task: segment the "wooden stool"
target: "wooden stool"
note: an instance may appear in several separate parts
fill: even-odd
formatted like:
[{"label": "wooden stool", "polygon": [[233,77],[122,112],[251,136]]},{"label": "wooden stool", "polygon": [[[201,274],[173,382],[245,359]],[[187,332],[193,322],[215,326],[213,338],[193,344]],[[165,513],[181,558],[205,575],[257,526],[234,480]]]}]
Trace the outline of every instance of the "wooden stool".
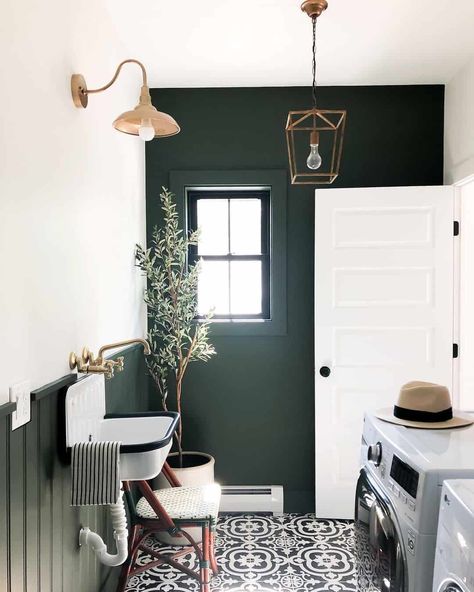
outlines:
[{"label": "wooden stool", "polygon": [[[146,480],[135,482],[143,497],[135,504],[129,482],[124,482],[125,495],[129,509],[131,523],[129,541],[129,554],[127,560],[123,565],[117,592],[124,592],[130,577],[166,563],[196,579],[200,585],[200,592],[210,592],[211,571],[217,576],[218,570],[214,552],[214,539],[220,500],[220,487],[216,484],[192,487],[182,487],[169,465],[165,463],[162,471],[172,487],[153,491]],[[182,536],[190,543],[175,553],[156,551],[145,545],[147,539],[159,532],[166,532],[173,536]],[[177,558],[190,552],[193,548],[199,560],[199,571],[194,571],[178,562]],[[153,556],[154,560],[145,565],[137,566],[136,561],[139,550]],[[198,544],[185,529],[199,526],[202,530],[202,542]]]}]

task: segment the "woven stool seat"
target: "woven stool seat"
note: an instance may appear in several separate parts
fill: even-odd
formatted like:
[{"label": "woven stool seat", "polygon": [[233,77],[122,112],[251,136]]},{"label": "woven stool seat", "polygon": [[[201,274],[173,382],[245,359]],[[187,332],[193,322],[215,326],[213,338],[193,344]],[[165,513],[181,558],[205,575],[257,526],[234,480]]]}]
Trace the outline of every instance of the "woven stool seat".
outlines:
[{"label": "woven stool seat", "polygon": [[[169,516],[174,521],[191,521],[210,520],[212,526],[214,527],[217,521],[221,493],[220,486],[216,484],[188,487],[174,487],[152,491]],[[139,501],[136,507],[137,515],[143,518],[150,519],[156,518],[156,514],[146,499],[143,496]]]}]

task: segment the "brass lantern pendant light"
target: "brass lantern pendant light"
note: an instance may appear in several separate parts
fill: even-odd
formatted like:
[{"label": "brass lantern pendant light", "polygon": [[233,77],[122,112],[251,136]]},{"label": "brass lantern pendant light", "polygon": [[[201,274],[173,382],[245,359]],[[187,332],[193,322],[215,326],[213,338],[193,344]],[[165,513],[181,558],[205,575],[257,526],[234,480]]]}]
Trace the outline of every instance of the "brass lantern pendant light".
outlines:
[{"label": "brass lantern pendant light", "polygon": [[300,7],[312,20],[313,34],[312,100],[313,104],[311,109],[303,111],[290,111],[287,118],[286,133],[291,179],[291,184],[332,184],[338,175],[340,166],[346,117],[346,110],[329,110],[319,108],[317,103],[316,86],[316,31],[317,19],[328,6],[327,0],[306,0]]}]

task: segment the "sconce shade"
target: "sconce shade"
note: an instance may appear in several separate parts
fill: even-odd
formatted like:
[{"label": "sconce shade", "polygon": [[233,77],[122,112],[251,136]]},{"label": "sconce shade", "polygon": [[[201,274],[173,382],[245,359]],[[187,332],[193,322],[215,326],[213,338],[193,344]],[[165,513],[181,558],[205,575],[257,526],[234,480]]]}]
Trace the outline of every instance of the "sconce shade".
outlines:
[{"label": "sconce shade", "polygon": [[[346,118],[346,110],[326,110],[314,108],[306,111],[290,111],[287,118],[286,133],[291,179],[291,184],[331,184],[338,177],[341,159]],[[307,159],[310,146],[314,138],[318,138],[319,150],[322,160],[321,166],[316,170],[311,170],[307,165]]]},{"label": "sconce shade", "polygon": [[119,131],[129,134],[138,135],[140,126],[143,120],[149,120],[155,131],[155,137],[167,137],[175,135],[180,132],[180,128],[176,121],[169,115],[163,112],[158,111],[152,104],[140,104],[134,109],[123,113],[117,117],[113,123],[113,127]]}]

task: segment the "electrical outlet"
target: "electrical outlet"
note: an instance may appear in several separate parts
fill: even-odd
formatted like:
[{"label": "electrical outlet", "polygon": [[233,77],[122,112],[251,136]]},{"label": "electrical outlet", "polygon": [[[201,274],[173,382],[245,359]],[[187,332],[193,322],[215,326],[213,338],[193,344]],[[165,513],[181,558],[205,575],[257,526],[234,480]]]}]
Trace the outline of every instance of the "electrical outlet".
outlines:
[{"label": "electrical outlet", "polygon": [[31,386],[30,381],[24,381],[10,387],[9,391],[10,395],[10,401],[16,403],[16,411],[12,413],[12,430],[14,430],[29,422],[31,418]]}]

